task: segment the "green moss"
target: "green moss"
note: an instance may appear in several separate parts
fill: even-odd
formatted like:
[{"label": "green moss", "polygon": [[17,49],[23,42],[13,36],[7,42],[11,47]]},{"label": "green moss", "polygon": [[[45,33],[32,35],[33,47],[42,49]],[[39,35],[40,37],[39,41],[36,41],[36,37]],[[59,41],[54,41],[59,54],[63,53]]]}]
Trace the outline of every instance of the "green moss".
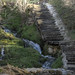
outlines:
[{"label": "green moss", "polygon": [[28,47],[30,48],[24,48],[24,44],[23,41],[15,37],[11,34],[9,35],[11,35],[15,38],[9,39],[9,37],[12,38],[6,34],[10,34],[5,32],[1,29],[2,30],[0,34],[1,34],[0,39],[0,53],[1,51],[1,47],[4,47],[5,51],[5,56],[1,62],[0,60],[0,66],[2,66],[8,64],[9,64],[23,68],[24,67],[40,67],[41,65],[39,62],[40,55],[37,51],[32,48]]},{"label": "green moss", "polygon": [[4,32],[4,30],[0,28],[0,40],[3,39],[15,39],[15,36],[12,34]]},{"label": "green moss", "polygon": [[38,31],[37,30],[35,25],[31,25],[29,26],[25,25],[23,29],[22,36],[22,38],[25,38],[33,41],[40,44],[41,42],[41,37]]},{"label": "green moss", "polygon": [[0,69],[0,74],[2,71],[2,69]]},{"label": "green moss", "polygon": [[[24,42],[20,39],[19,39],[14,36],[13,36],[14,35],[9,33],[3,32],[5,31],[1,29],[0,32],[1,32],[0,35],[1,35],[0,38],[0,53],[1,51],[1,47],[4,47],[5,51],[5,56],[1,62],[0,60],[0,66],[6,65],[9,64],[23,68],[24,67],[40,67],[41,65],[39,62],[40,55],[37,51],[30,47],[26,48],[24,48]],[[10,36],[11,34],[13,37],[14,38],[10,37]],[[10,35],[7,35],[8,34]]]},{"label": "green moss", "polygon": [[40,67],[41,65],[39,62],[40,55],[37,51],[32,48],[28,47],[30,48],[25,48],[18,46],[14,47],[12,47],[6,48],[5,54],[6,52],[6,54],[4,58],[4,62],[6,62],[6,64],[9,64],[20,67],[20,68],[29,67]]},{"label": "green moss", "polygon": [[52,65],[51,67],[54,68],[61,68],[63,64],[62,61],[62,57],[60,57],[62,56],[58,57]]}]

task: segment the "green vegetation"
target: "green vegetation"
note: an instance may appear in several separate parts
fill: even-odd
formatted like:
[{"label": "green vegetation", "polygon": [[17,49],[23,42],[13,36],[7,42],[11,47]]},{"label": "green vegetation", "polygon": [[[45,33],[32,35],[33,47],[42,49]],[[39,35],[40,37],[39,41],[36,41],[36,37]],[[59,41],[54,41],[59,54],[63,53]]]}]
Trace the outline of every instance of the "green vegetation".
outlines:
[{"label": "green vegetation", "polygon": [[0,69],[0,74],[2,71],[2,69]]},{"label": "green vegetation", "polygon": [[[13,31],[16,31],[17,32],[17,36],[18,34],[20,38],[23,38],[31,40],[37,43],[41,44],[41,38],[39,33],[35,25],[36,24],[28,25],[27,26],[28,18],[31,14],[29,13],[31,12],[29,8],[26,9],[25,16],[23,12],[23,14],[21,13],[20,12],[17,7],[12,7],[6,6],[2,12],[1,15],[4,20],[3,21],[4,24],[2,24]],[[25,21],[24,23],[23,25],[23,21]],[[23,17],[22,18],[22,16],[23,16]],[[26,22],[26,23],[25,24],[25,22]]]},{"label": "green vegetation", "polygon": [[7,33],[2,29],[0,27],[0,45],[21,45],[22,47],[23,43],[22,40],[21,40],[17,38],[12,34],[11,33]]},{"label": "green vegetation", "polygon": [[[37,52],[37,51],[30,47],[24,48],[24,44],[22,40],[19,39],[12,35],[13,34],[8,33],[4,32],[5,31],[1,29],[0,36],[1,34],[0,39],[0,51],[1,53],[1,48],[4,47],[5,51],[5,56],[1,62],[0,60],[0,66],[6,65],[9,64],[23,68],[24,67],[39,67],[42,65],[39,63],[40,53]],[[13,38],[11,37],[10,36],[11,35],[13,36]],[[6,34],[9,34],[9,37],[8,35]]]},{"label": "green vegetation", "polygon": [[12,35],[14,34],[6,33],[1,27],[0,29],[0,40],[3,39],[14,39],[16,37]]},{"label": "green vegetation", "polygon": [[21,15],[17,7],[13,7],[5,6],[3,10],[2,11],[1,15],[4,20],[3,21],[4,26],[5,26],[14,31],[18,31],[21,24]]},{"label": "green vegetation", "polygon": [[22,33],[22,38],[25,38],[33,41],[40,44],[41,42],[41,38],[39,32],[38,33],[37,29],[35,25],[26,26],[28,25],[24,26]]},{"label": "green vegetation", "polygon": [[51,67],[54,68],[62,68],[63,64],[62,62],[62,58],[63,57],[59,56],[52,65]]},{"label": "green vegetation", "polygon": [[[7,47],[5,51],[6,55],[5,53],[4,62],[3,60],[0,64],[2,65],[7,64],[9,64],[20,67],[20,68],[33,67],[40,67],[41,66],[39,62],[38,63],[40,55],[36,50],[33,50],[35,49],[28,47],[30,48],[24,48],[20,46],[14,46],[16,47],[11,46],[13,47]],[[5,63],[2,63],[3,62]]]},{"label": "green vegetation", "polygon": [[61,0],[50,0],[49,2],[54,6],[62,19],[65,25],[68,30],[68,35],[73,39],[75,39],[75,10],[74,10],[71,8],[67,6],[65,6],[63,1]]},{"label": "green vegetation", "polygon": [[[1,27],[0,30],[0,51],[1,53],[1,48],[4,47],[5,53],[5,58],[4,56],[2,61],[0,61],[0,66],[3,66],[9,64],[20,67],[20,68],[33,67],[39,67],[43,66],[38,62],[40,61],[39,58],[41,57],[40,53],[33,49],[34,48],[28,47],[24,48],[24,44],[26,44],[21,40],[23,38],[28,39],[40,44],[42,42],[40,41],[41,39],[39,32],[38,32],[36,27],[33,23],[33,25],[27,25],[27,21],[30,13],[29,11],[31,11],[27,8],[26,12],[22,14],[17,7],[13,6],[11,5],[13,4],[8,4],[10,5],[6,4],[8,5],[3,6],[2,10],[0,14],[3,19],[2,22],[3,26],[4,26],[13,31],[17,32],[17,36],[18,36],[18,34],[21,39],[17,38],[11,33],[6,33]],[[22,17],[25,16],[24,18]],[[24,23],[22,22],[25,21]]]}]

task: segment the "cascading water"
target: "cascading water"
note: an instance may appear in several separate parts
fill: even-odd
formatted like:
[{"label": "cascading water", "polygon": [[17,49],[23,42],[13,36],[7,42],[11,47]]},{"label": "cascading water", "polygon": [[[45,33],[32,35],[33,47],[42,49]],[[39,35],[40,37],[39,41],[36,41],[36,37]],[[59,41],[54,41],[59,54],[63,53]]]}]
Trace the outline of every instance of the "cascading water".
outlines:
[{"label": "cascading water", "polygon": [[5,54],[4,53],[4,47],[2,47],[1,51],[1,55],[0,60],[2,60],[2,58],[3,58]]},{"label": "cascading water", "polygon": [[[32,41],[26,40],[28,39],[24,39],[22,40],[26,43],[25,44],[30,46],[34,49],[38,51],[41,55],[42,57],[47,58],[47,60],[42,66],[43,68],[47,68],[47,69],[51,68],[51,65],[55,58],[48,55],[44,56],[42,53],[42,52],[41,48],[39,44],[35,43]],[[9,30],[10,29],[5,28],[4,27],[4,31],[8,33],[13,33]],[[3,47],[1,52],[2,58],[4,55],[4,50]],[[16,33],[14,33],[13,32],[14,36],[16,36]]]},{"label": "cascading water", "polygon": [[5,28],[4,27],[4,31],[8,33],[12,33],[11,32],[9,29]]},{"label": "cascading water", "polygon": [[36,50],[41,54],[42,53],[41,50],[40,46],[36,43],[33,42],[26,39],[23,39],[24,42],[28,45],[29,45]]},{"label": "cascading water", "polygon": [[[5,32],[10,33],[12,33],[10,30],[4,27],[5,28],[3,28]],[[18,35],[16,34],[18,33],[13,33],[14,36]]]},{"label": "cascading water", "polygon": [[32,41],[26,40],[28,39],[23,39],[23,40],[25,43],[26,44],[30,46],[36,50],[41,54],[41,56],[48,59],[42,66],[43,68],[47,68],[47,69],[51,68],[51,65],[55,58],[48,55],[46,56],[42,55],[42,53],[41,48],[39,44],[35,43]]},{"label": "cascading water", "polygon": [[4,56],[4,48],[2,48],[1,53],[2,56]]}]

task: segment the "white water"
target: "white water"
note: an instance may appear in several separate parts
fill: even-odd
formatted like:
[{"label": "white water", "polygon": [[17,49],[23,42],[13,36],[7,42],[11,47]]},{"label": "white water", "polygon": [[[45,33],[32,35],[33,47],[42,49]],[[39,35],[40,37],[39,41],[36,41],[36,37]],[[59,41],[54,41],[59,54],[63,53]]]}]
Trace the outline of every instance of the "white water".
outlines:
[{"label": "white water", "polygon": [[61,19],[55,9],[52,5],[47,3],[42,3],[45,5],[46,5],[50,13],[50,15],[51,13],[55,21],[55,23],[58,27],[60,31],[62,36],[64,36],[64,40],[69,40],[69,38],[67,36],[67,32],[63,23]]},{"label": "white water", "polygon": [[42,53],[41,48],[39,44],[35,43],[32,41],[26,40],[28,39],[23,39],[23,40],[26,44],[30,46],[36,50],[41,54],[41,56],[48,59],[42,66],[43,68],[47,68],[47,69],[51,68],[51,64],[54,60],[54,57],[52,57],[48,55],[46,56],[42,55]]},{"label": "white water", "polygon": [[11,32],[9,29],[5,28],[4,31],[8,33],[12,33]]},{"label": "white water", "polygon": [[51,67],[51,65],[55,59],[54,57],[48,56],[48,60],[42,65],[43,68],[50,69]]},{"label": "white water", "polygon": [[[9,29],[5,28],[4,27],[4,31],[8,33],[12,33]],[[14,36],[18,35],[16,34],[18,33],[13,33]]]},{"label": "white water", "polygon": [[2,56],[4,56],[4,48],[2,48],[1,53]]},{"label": "white water", "polygon": [[1,55],[0,60],[2,60],[2,56],[3,58],[5,54],[4,53],[4,48],[2,47],[1,51]]},{"label": "white water", "polygon": [[[40,45],[36,43],[35,43],[32,41],[26,40],[28,39],[23,39],[23,40],[25,43],[26,44],[30,46],[34,49],[38,51],[41,55],[43,57],[49,59],[41,66],[44,68],[50,69],[51,68],[51,64],[54,60],[54,57],[50,57],[52,56],[46,55],[47,56],[42,55],[42,51]],[[4,31],[8,33],[12,33],[9,29],[5,28],[4,27]],[[1,53],[2,56],[1,59],[4,55],[4,49],[3,47]],[[15,32],[14,35],[15,36],[16,36]]]},{"label": "white water", "polygon": [[36,43],[35,43],[32,41],[26,40],[28,39],[23,39],[24,42],[29,45],[36,50],[41,54],[42,53],[41,50],[40,46]]}]

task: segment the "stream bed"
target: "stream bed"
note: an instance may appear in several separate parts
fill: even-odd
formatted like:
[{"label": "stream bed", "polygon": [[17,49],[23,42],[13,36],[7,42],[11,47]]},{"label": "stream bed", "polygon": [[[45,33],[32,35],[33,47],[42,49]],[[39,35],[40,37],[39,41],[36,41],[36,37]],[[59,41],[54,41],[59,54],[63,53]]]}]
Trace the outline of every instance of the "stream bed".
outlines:
[{"label": "stream bed", "polygon": [[[55,58],[49,55],[44,56],[42,53],[42,52],[41,48],[39,44],[35,43],[32,41],[25,39],[23,39],[21,40],[25,42],[25,45],[31,46],[31,47],[39,52],[43,58],[47,58],[47,61],[44,62],[44,64],[42,64],[42,67],[48,69],[52,68],[51,67],[51,65],[55,59]],[[13,33],[8,29],[7,28],[3,28],[6,33],[11,33],[16,37],[16,34],[18,33]],[[4,56],[4,48],[2,47],[1,51],[1,55],[0,59],[1,61]],[[17,38],[18,38],[18,37],[17,36]]]},{"label": "stream bed", "polygon": [[55,59],[55,58],[49,55],[44,56],[42,53],[42,52],[41,48],[39,44],[35,43],[32,41],[26,40],[28,39],[24,39],[22,40],[26,43],[25,44],[29,45],[34,49],[38,51],[41,55],[42,57],[47,58],[47,62],[46,60],[45,62],[42,66],[42,67],[47,69],[51,68],[51,65]]}]

